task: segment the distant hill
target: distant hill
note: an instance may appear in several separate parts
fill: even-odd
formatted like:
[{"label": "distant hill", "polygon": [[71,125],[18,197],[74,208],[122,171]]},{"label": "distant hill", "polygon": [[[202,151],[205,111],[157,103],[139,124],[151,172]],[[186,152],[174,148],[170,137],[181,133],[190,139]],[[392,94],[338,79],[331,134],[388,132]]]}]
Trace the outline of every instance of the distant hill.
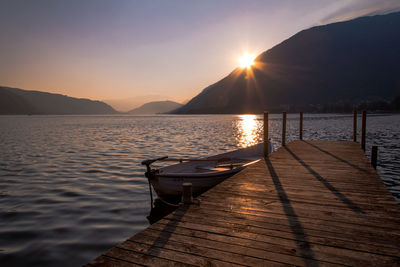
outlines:
[{"label": "distant hill", "polygon": [[144,104],[141,106],[128,112],[130,114],[149,114],[166,113],[176,109],[182,106],[183,105],[176,102],[170,101],[153,101],[155,102],[151,102]]},{"label": "distant hill", "polygon": [[37,91],[32,91],[6,87],[0,87],[0,115],[25,114],[49,114],[53,115],[76,114],[112,114],[119,113],[110,106],[100,101],[94,101],[87,99],[74,98],[58,94],[55,94]]},{"label": "distant hill", "polygon": [[390,14],[358,18],[353,20],[314,27],[300,32],[258,56],[251,71],[238,68],[221,80],[209,86],[185,105],[173,113],[258,113],[264,110],[275,111],[284,109],[289,110],[303,109],[311,105],[334,103],[356,103],[363,99],[386,99],[390,100],[400,93],[400,12]]}]

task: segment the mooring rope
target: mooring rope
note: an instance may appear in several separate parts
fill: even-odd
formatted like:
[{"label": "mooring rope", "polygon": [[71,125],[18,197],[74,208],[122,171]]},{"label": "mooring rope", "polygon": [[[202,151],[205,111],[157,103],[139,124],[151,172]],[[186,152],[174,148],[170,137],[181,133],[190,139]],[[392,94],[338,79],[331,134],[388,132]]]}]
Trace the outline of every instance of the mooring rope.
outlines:
[{"label": "mooring rope", "polygon": [[158,199],[162,201],[164,204],[169,205],[175,207],[179,207],[183,204],[182,203],[176,204],[170,203],[166,201],[160,197],[158,195]]},{"label": "mooring rope", "polygon": [[151,211],[153,208],[153,199],[151,186],[150,181],[150,179],[148,179],[149,187],[151,202]]}]

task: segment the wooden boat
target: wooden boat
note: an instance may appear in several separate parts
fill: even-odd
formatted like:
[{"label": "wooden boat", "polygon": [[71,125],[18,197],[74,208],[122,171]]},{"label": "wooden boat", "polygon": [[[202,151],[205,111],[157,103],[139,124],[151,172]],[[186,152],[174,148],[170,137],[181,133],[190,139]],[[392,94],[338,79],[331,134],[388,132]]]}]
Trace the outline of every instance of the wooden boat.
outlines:
[{"label": "wooden boat", "polygon": [[[182,193],[182,184],[187,182],[192,183],[193,196],[197,196],[247,167],[263,158],[263,143],[254,146],[217,155],[206,158],[196,159],[171,159],[167,157],[143,161],[142,164],[147,166],[147,170],[145,174],[158,196],[162,199],[175,202],[180,200]],[[150,165],[157,161],[179,161],[180,163],[156,169],[152,169]],[[272,145],[269,141],[269,154],[273,151]]]}]

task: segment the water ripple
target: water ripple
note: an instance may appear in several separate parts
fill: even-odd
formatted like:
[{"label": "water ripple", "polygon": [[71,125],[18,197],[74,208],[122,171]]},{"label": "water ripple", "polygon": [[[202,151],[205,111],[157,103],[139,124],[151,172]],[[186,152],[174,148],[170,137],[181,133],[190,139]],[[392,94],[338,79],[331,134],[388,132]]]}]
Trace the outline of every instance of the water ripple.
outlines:
[{"label": "water ripple", "polygon": [[[167,155],[173,157],[197,157],[217,154],[248,144],[262,141],[262,116],[245,117],[231,115],[193,116],[0,116],[0,203],[0,261],[3,266],[75,266],[84,264],[104,251],[136,233],[148,225],[145,217],[150,207],[147,181],[143,174],[145,168],[139,163],[144,159]],[[398,141],[400,134],[400,115],[370,116],[368,120],[368,152],[373,144],[379,144],[379,164],[378,171],[393,194],[399,199],[400,193],[400,145]],[[328,114],[324,115],[304,115],[304,139],[352,140],[352,116]],[[270,115],[270,138],[276,148],[280,146],[281,130],[281,115]],[[288,114],[287,141],[298,139],[298,115]],[[251,135],[243,139],[244,129]]]}]

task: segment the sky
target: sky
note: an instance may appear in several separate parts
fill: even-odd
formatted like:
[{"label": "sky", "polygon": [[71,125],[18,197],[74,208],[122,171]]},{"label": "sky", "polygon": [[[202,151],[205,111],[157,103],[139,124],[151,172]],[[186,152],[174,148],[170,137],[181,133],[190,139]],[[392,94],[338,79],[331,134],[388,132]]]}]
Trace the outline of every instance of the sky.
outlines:
[{"label": "sky", "polygon": [[188,101],[208,86],[223,78],[239,65],[238,58],[244,53],[260,54],[278,44],[301,30],[315,26],[354,18],[362,15],[381,14],[400,10],[400,0],[261,0],[163,0],[8,0],[0,0],[0,86],[43,91],[96,100],[104,100],[123,112],[151,100],[172,100],[180,102]]}]

